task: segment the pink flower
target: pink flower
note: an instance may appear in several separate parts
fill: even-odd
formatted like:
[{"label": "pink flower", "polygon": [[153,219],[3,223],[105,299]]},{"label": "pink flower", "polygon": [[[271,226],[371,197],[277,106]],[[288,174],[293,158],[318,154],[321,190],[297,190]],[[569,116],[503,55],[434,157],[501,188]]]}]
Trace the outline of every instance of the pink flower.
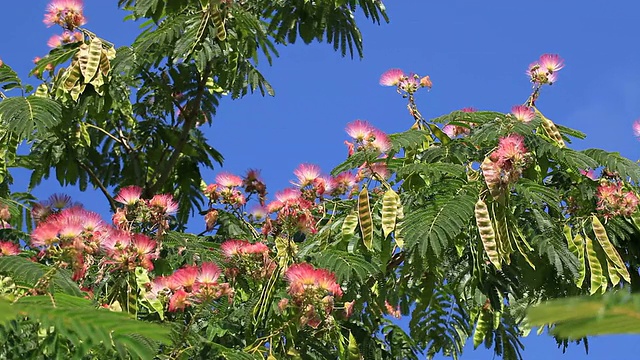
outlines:
[{"label": "pink flower", "polygon": [[240,186],[244,183],[243,182],[242,178],[236,175],[226,172],[221,172],[223,173],[219,173],[216,177],[216,183],[221,186],[230,188],[233,187]]},{"label": "pink flower", "polygon": [[326,269],[315,269],[311,264],[305,263],[299,263],[290,266],[285,273],[285,277],[289,284],[289,293],[294,296],[302,296],[308,291],[314,293],[318,290],[323,290],[327,292],[331,295],[339,297],[342,296],[342,291],[340,287],[336,282],[335,275]]},{"label": "pink flower", "polygon": [[564,67],[564,60],[556,54],[543,54],[538,61],[541,68],[546,70],[548,73],[552,73],[556,72],[560,70]]},{"label": "pink flower", "polygon": [[511,168],[514,164],[521,162],[528,151],[525,146],[524,142],[524,138],[522,135],[513,133],[506,137],[500,138],[497,150],[492,153],[490,159],[497,163],[502,169],[507,170]]},{"label": "pink flower", "polygon": [[86,23],[86,19],[83,14],[83,4],[81,0],[53,0],[48,6],[43,22],[48,26],[56,24],[61,26],[65,29],[70,31]]},{"label": "pink flower", "polygon": [[532,82],[539,85],[548,84],[553,84],[557,78],[557,72],[564,67],[564,61],[556,54],[543,54],[537,61],[529,65],[526,74],[530,77]]},{"label": "pink flower", "polygon": [[640,119],[639,119],[635,121],[632,126],[633,130],[633,132],[635,136],[640,138]]},{"label": "pink flower", "polygon": [[120,203],[131,206],[136,204],[140,200],[143,190],[140,186],[128,186],[121,189],[120,190],[114,200]]},{"label": "pink flower", "polygon": [[188,293],[181,289],[175,292],[171,297],[169,303],[168,311],[173,312],[179,310],[183,310],[191,304],[188,300]]},{"label": "pink flower", "polygon": [[149,200],[149,206],[157,208],[161,212],[165,214],[171,214],[177,212],[178,206],[174,201],[172,195],[168,194],[156,194],[153,198]]},{"label": "pink flower", "polygon": [[51,195],[47,201],[47,204],[52,208],[60,210],[70,205],[72,201],[70,196],[65,194],[53,194],[55,195]]},{"label": "pink flower", "polygon": [[17,255],[20,253],[20,249],[18,245],[14,243],[7,241],[0,241],[0,257],[3,256],[8,256]]},{"label": "pink flower", "polygon": [[374,127],[370,125],[367,121],[359,120],[355,120],[355,121],[348,123],[346,129],[345,129],[348,135],[357,141],[362,142],[366,140],[370,137]]},{"label": "pink flower", "polygon": [[392,146],[391,142],[386,134],[378,129],[374,129],[372,132],[372,136],[373,140],[370,142],[370,146],[379,152],[384,153],[390,150]]},{"label": "pink flower", "polygon": [[389,69],[381,75],[379,83],[383,86],[395,86],[399,84],[401,80],[405,77],[405,75],[401,69]]},{"label": "pink flower", "polygon": [[320,169],[317,165],[311,164],[300,164],[296,170],[294,170],[294,175],[298,178],[298,182],[293,182],[291,183],[298,186],[301,188],[305,187],[305,186],[313,184],[314,180],[320,177]]},{"label": "pink flower", "polygon": [[581,169],[579,170],[581,174],[592,180],[596,180],[596,178],[597,178],[593,169],[585,170],[583,169]]},{"label": "pink flower", "polygon": [[250,244],[248,241],[244,240],[231,239],[224,242],[220,245],[220,249],[222,253],[225,257],[229,259],[237,255],[241,255],[243,250],[246,246]]},{"label": "pink flower", "polygon": [[217,265],[213,263],[209,262],[205,262],[201,264],[200,270],[196,278],[196,283],[200,286],[210,286],[217,285],[217,281],[220,276],[221,271]]},{"label": "pink flower", "polygon": [[190,291],[195,283],[199,273],[198,267],[190,265],[184,267],[177,270],[172,276],[173,280],[181,286],[184,290]]},{"label": "pink flower", "polygon": [[472,107],[466,107],[460,110],[463,112],[470,113],[477,112],[477,109],[476,109]]},{"label": "pink flower", "polygon": [[516,119],[520,121],[525,123],[529,123],[535,117],[535,113],[533,109],[529,107],[522,105],[517,105],[512,107],[511,112]]},{"label": "pink flower", "polygon": [[398,319],[401,317],[401,313],[400,308],[398,305],[395,309],[386,299],[385,301],[385,307],[387,311],[387,313],[397,319]]},{"label": "pink flower", "polygon": [[60,35],[52,35],[47,42],[47,46],[48,46],[51,48],[55,48],[62,45],[62,36]]}]

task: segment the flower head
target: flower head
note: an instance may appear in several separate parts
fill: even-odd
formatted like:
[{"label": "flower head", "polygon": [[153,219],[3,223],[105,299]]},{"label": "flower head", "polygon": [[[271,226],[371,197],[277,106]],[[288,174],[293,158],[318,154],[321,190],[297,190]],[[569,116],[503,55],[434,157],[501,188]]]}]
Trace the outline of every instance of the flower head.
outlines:
[{"label": "flower head", "polygon": [[400,69],[389,69],[381,75],[379,82],[381,86],[395,86],[399,84],[400,82],[405,76],[404,72]]},{"label": "flower head", "polygon": [[131,206],[136,204],[140,198],[142,194],[143,190],[140,186],[128,186],[121,189],[116,196],[114,200],[120,203]]},{"label": "flower head", "polygon": [[43,22],[48,26],[51,26],[55,24],[59,25],[65,29],[71,31],[80,26],[86,24],[86,19],[83,14],[83,4],[81,0],[53,0],[48,6]]},{"label": "flower head", "polygon": [[530,64],[526,73],[534,84],[542,85],[545,84],[553,84],[557,78],[557,72],[564,67],[564,61],[556,54],[543,54],[537,61]]},{"label": "flower head", "polygon": [[6,241],[0,241],[0,257],[2,256],[6,256],[17,255],[20,253],[20,249],[18,245],[12,242]]},{"label": "flower head", "polygon": [[301,188],[313,184],[314,181],[320,177],[320,169],[317,165],[311,164],[300,164],[296,170],[294,170],[294,175],[298,178],[298,182],[291,182],[295,185],[299,186]]},{"label": "flower head", "polygon": [[217,175],[215,181],[216,179],[216,183],[222,187],[226,187],[230,188],[233,187],[240,186],[244,183],[241,177],[227,172],[222,172]]},{"label": "flower head", "polygon": [[517,105],[512,107],[511,112],[515,118],[519,121],[526,123],[528,123],[533,120],[534,116],[535,118],[535,113],[533,109],[527,106],[521,105]]},{"label": "flower head", "polygon": [[155,208],[159,211],[165,214],[171,214],[177,212],[178,206],[174,201],[172,195],[168,194],[158,194],[148,201],[149,205],[150,206]]},{"label": "flower head", "polygon": [[635,121],[632,126],[634,135],[639,138],[640,138],[640,119],[639,119]]},{"label": "flower head", "polygon": [[345,130],[350,137],[357,141],[361,142],[366,140],[370,137],[374,127],[370,125],[367,121],[359,120],[355,120],[355,121],[348,123]]}]

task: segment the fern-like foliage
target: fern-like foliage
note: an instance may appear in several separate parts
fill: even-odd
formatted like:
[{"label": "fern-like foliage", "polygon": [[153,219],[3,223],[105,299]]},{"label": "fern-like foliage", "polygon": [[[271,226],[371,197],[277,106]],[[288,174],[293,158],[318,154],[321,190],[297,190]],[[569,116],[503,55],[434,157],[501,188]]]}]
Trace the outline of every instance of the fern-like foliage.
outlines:
[{"label": "fern-like foliage", "polygon": [[423,256],[429,255],[437,258],[449,245],[451,241],[468,227],[473,217],[474,206],[477,199],[477,193],[471,188],[465,188],[458,193],[447,196],[435,197],[422,209],[414,211],[408,214],[404,222],[403,229],[406,243],[409,248],[415,247]]},{"label": "fern-like foliage", "polygon": [[450,287],[445,285],[436,288],[427,303],[420,303],[412,313],[413,323],[411,335],[426,351],[427,357],[431,359],[438,353],[458,359],[462,352],[462,349],[471,331],[467,314],[457,301],[455,296]]},{"label": "fern-like foliage", "polygon": [[0,124],[9,130],[14,132],[22,137],[30,138],[35,130],[42,133],[47,133],[61,121],[62,113],[62,109],[59,103],[50,99],[32,96],[27,97],[15,97],[6,99],[0,102]]},{"label": "fern-like foliage", "polygon": [[12,303],[5,300],[0,300],[0,323],[5,325],[17,318],[26,318],[41,325],[44,329],[53,329],[76,346],[90,348],[94,346],[104,346],[115,349],[122,356],[133,355],[141,359],[153,359],[156,354],[160,344],[169,342],[168,335],[169,331],[164,327],[131,319],[124,313],[113,312],[105,309],[96,309],[92,303],[88,300],[63,294],[46,296],[28,296]]},{"label": "fern-like foliage", "polygon": [[379,272],[379,267],[372,263],[361,255],[333,249],[327,249],[318,254],[316,260],[319,266],[329,269],[334,272],[340,281],[349,281],[354,278],[360,281],[365,280]]},{"label": "fern-like foliage", "polygon": [[84,294],[79,288],[77,284],[71,280],[70,273],[63,269],[57,269],[40,264],[23,257],[15,256],[5,256],[0,258],[0,273],[13,279],[16,284],[30,288],[34,287],[39,281],[49,278],[51,279],[41,284],[47,285],[46,289],[52,293],[61,293],[76,296],[81,296]]}]

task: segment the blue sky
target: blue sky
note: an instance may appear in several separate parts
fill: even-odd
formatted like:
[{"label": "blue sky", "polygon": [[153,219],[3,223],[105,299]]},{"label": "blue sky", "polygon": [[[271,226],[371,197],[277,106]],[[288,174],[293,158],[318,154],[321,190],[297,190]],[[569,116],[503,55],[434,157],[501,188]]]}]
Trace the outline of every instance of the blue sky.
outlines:
[{"label": "blue sky", "polygon": [[[276,91],[276,97],[262,98],[258,94],[234,101],[227,99],[223,101],[211,128],[205,130],[211,142],[226,158],[224,170],[239,173],[249,168],[260,168],[271,193],[288,185],[298,164],[304,162],[316,163],[328,171],[346,157],[344,124],[356,119],[365,119],[388,133],[404,131],[412,124],[403,100],[393,89],[378,86],[380,73],[392,67],[431,76],[434,89],[417,94],[422,114],[430,118],[465,107],[508,112],[512,105],[523,103],[531,88],[524,73],[526,66],[544,52],[558,53],[565,59],[566,67],[560,71],[557,83],[544,89],[537,107],[557,123],[584,131],[589,137],[573,144],[578,149],[597,147],[619,152],[634,160],[640,158],[638,143],[631,132],[631,124],[640,114],[640,46],[636,46],[637,20],[640,4],[629,0],[605,3],[597,1],[461,1],[387,0],[390,24],[375,26],[363,20],[361,24],[365,46],[364,60],[343,59],[327,44],[298,44],[280,48],[281,57],[269,68],[265,61],[261,69]],[[34,57],[47,54],[46,40],[59,29],[47,29],[41,22],[47,0],[9,1],[2,5],[3,33],[0,37],[0,58],[26,77]],[[572,346],[564,356],[550,337],[530,335],[525,341],[524,358],[605,359],[632,355],[640,351],[640,338],[629,336],[602,337],[591,339],[591,355],[585,356],[582,347]],[[130,44],[138,30],[135,23],[121,21],[125,14],[117,10],[115,0],[85,0],[88,28],[118,46]],[[97,193],[80,194],[73,189],[64,189],[89,208],[107,214],[107,205]],[[60,190],[56,184],[48,183],[35,190],[36,196],[45,197]],[[462,360],[490,358],[490,353],[468,349]],[[26,178],[18,175],[15,186],[17,191],[26,189]],[[203,222],[195,218],[192,231],[200,231]],[[212,182],[216,171],[206,174]]]}]

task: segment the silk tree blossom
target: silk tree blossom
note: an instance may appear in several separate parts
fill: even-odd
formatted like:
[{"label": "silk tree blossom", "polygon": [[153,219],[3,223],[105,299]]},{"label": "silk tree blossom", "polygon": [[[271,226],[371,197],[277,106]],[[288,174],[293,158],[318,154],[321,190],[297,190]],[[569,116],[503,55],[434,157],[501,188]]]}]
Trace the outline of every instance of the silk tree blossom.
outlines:
[{"label": "silk tree blossom", "polygon": [[288,291],[292,298],[294,303],[300,311],[299,315],[300,323],[316,328],[322,323],[322,314],[330,314],[334,306],[334,299],[342,296],[342,290],[336,280],[334,274],[325,269],[316,269],[311,265],[307,263],[298,263],[290,266],[285,273],[285,278],[289,284]]},{"label": "silk tree blossom", "polygon": [[178,207],[177,203],[173,200],[173,196],[169,194],[158,194],[148,201],[148,205],[153,209],[163,214],[173,214],[177,211]]},{"label": "silk tree blossom", "polygon": [[243,183],[243,179],[239,176],[226,172],[222,172],[217,175],[215,180],[218,185],[222,187],[226,187],[229,188],[241,186]]},{"label": "silk tree blossom", "polygon": [[530,64],[526,73],[534,84],[539,85],[547,84],[551,85],[557,80],[557,72],[564,67],[564,60],[556,54],[543,54],[537,61]]},{"label": "silk tree blossom", "polygon": [[316,165],[312,164],[300,164],[296,170],[294,170],[294,174],[299,181],[291,183],[301,188],[305,187],[314,183],[314,181],[320,177],[321,173],[320,167]]},{"label": "silk tree blossom", "polygon": [[302,297],[306,295],[316,296],[316,292],[320,292],[323,297],[327,295],[332,295],[337,297],[341,297],[343,293],[341,287],[336,282],[335,275],[326,269],[317,269],[308,263],[299,263],[290,266],[285,273],[285,277],[289,285],[288,290],[289,294],[295,297]]},{"label": "silk tree blossom", "polygon": [[121,189],[120,190],[114,199],[116,201],[125,205],[132,206],[136,204],[141,198],[143,190],[140,186],[128,186]]},{"label": "silk tree blossom", "polygon": [[524,143],[524,136],[515,133],[499,139],[498,148],[486,158],[480,166],[482,171],[483,176],[492,196],[497,197],[501,195],[507,185],[511,184],[517,181],[520,177],[524,168],[530,160],[530,155]]},{"label": "silk tree blossom", "polygon": [[374,149],[381,153],[385,153],[391,149],[392,145],[390,140],[388,136],[383,132],[375,128],[372,132],[372,139],[369,144]]},{"label": "silk tree blossom", "polygon": [[406,75],[404,73],[401,69],[394,69],[396,68],[388,70],[382,74],[379,81],[380,85],[385,86],[397,86]]},{"label": "silk tree blossom", "polygon": [[63,34],[59,35],[58,34],[51,36],[47,42],[47,46],[51,48],[55,48],[65,44],[81,41],[83,40],[84,36],[82,33],[76,31],[72,32],[66,30]]},{"label": "silk tree blossom", "polygon": [[522,135],[513,133],[508,136],[500,138],[498,146],[498,149],[491,154],[490,158],[502,168],[508,170],[515,166],[521,165],[525,160],[528,151],[525,146],[524,142],[524,138]]},{"label": "silk tree blossom", "polygon": [[355,120],[355,121],[348,123],[345,129],[348,135],[358,142],[363,142],[368,141],[371,136],[374,129],[375,129],[371,124],[366,121],[360,120]]},{"label": "silk tree blossom", "polygon": [[634,192],[625,190],[621,182],[607,182],[605,181],[600,184],[597,190],[596,197],[598,199],[597,204],[597,209],[603,213],[604,217],[608,219],[617,216],[630,216],[637,211],[639,202],[638,196]]},{"label": "silk tree blossom", "polygon": [[579,170],[581,174],[592,180],[596,180],[597,178],[597,177],[594,170],[592,169],[587,170],[581,169]]},{"label": "silk tree blossom", "polygon": [[640,138],[640,119],[639,119],[635,121],[632,126],[634,135],[639,138]]},{"label": "silk tree blossom", "polygon": [[515,119],[522,122],[527,123],[528,123],[534,119],[535,115],[535,114],[534,110],[530,107],[522,105],[517,105],[512,107],[511,112]]},{"label": "silk tree blossom", "polygon": [[80,26],[84,25],[86,22],[83,12],[83,2],[80,0],[53,0],[48,6],[43,22],[49,27],[55,24],[59,25],[65,29],[71,31]]},{"label": "silk tree blossom", "polygon": [[9,241],[0,241],[0,257],[5,256],[10,256],[17,255],[21,252],[20,251],[19,245]]},{"label": "silk tree blossom", "polygon": [[225,256],[225,260],[228,264],[226,273],[228,278],[235,278],[239,275],[246,275],[254,279],[264,279],[270,276],[275,269],[276,265],[274,261],[269,256],[270,251],[267,245],[261,242],[251,243],[245,240],[232,239],[226,241],[221,244],[221,253]]}]

